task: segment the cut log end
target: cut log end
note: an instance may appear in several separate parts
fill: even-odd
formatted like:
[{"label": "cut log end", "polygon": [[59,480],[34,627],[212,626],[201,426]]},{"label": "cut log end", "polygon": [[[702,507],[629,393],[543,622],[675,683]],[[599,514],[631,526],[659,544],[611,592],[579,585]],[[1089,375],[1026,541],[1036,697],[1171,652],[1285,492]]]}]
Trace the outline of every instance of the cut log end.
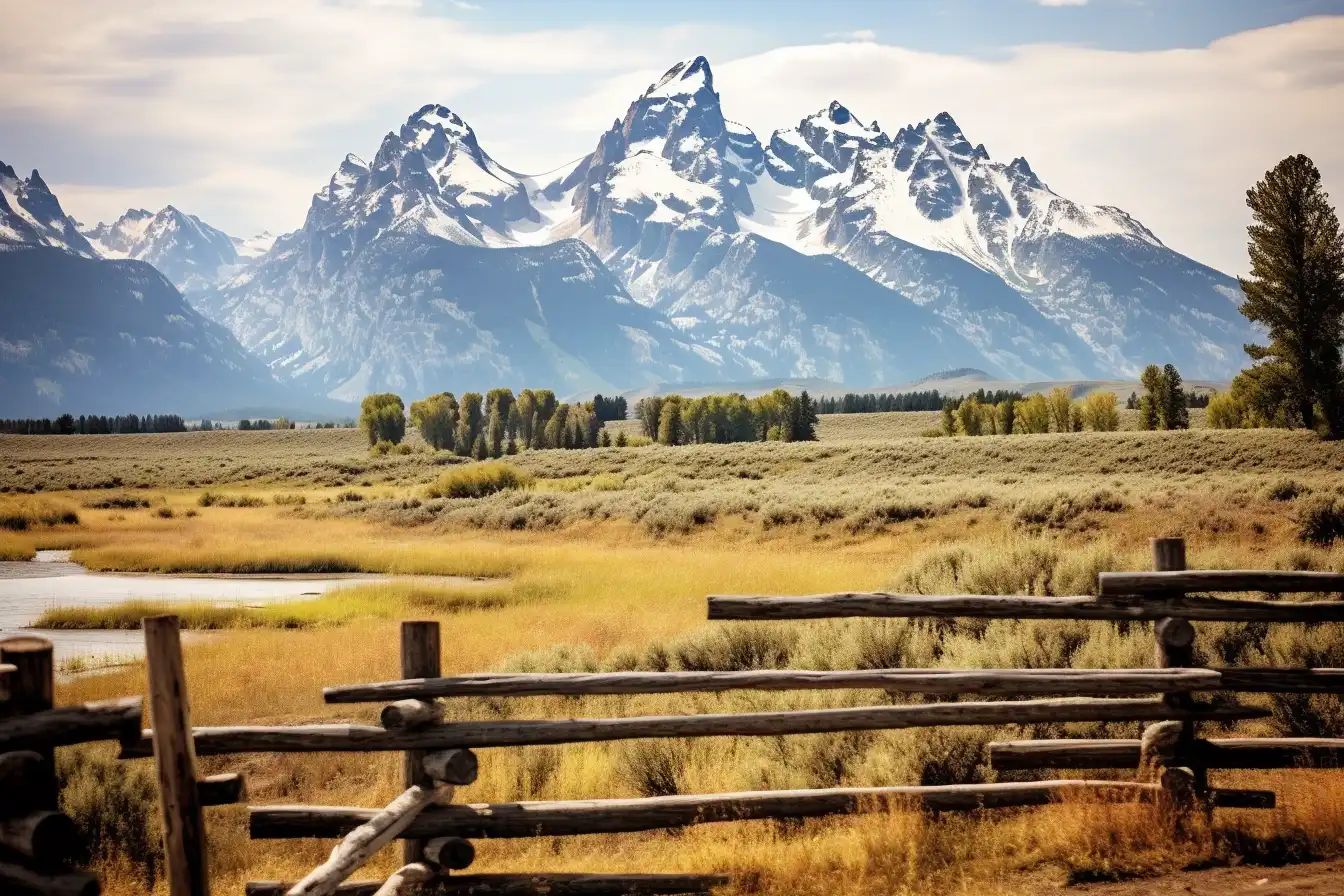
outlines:
[{"label": "cut log end", "polygon": [[237,773],[226,773],[211,776],[198,780],[197,789],[202,806],[234,805],[246,800],[246,788],[243,776]]},{"label": "cut log end", "polygon": [[439,837],[426,842],[425,855],[428,860],[444,868],[452,870],[463,870],[471,865],[475,858],[475,850],[471,841],[458,837]]},{"label": "cut log end", "polygon": [[470,749],[452,749],[433,752],[424,756],[422,762],[425,773],[434,781],[461,786],[470,785],[476,781],[478,773],[478,759]]},{"label": "cut log end", "polygon": [[65,864],[72,857],[77,841],[77,830],[73,820],[58,811],[42,810],[23,816],[0,820],[0,844],[11,852],[28,857],[35,864],[44,868],[54,868]]},{"label": "cut log end", "polygon": [[435,702],[418,699],[408,699],[398,701],[384,708],[381,713],[380,720],[382,727],[389,730],[413,730],[441,722],[443,717],[443,707]]}]

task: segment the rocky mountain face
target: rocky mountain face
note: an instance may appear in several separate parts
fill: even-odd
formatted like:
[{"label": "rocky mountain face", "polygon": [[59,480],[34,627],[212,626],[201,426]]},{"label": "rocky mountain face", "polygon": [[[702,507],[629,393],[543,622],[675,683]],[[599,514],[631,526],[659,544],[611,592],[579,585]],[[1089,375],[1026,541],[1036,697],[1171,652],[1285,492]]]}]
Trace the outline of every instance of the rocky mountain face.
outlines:
[{"label": "rocky mountain face", "polygon": [[[1177,254],[1119,208],[1082,206],[1052,192],[1022,157],[1006,164],[993,161],[983,144],[973,145],[947,112],[888,134],[876,122],[864,123],[838,101],[760,143],[750,130],[725,119],[707,61],[701,58],[677,64],[635,101],[568,178],[545,186],[550,197],[568,191],[578,222],[570,230],[599,250],[637,300],[678,315],[687,312],[686,293],[705,281],[724,248],[751,233],[804,255],[836,257],[903,298],[933,313],[981,354],[980,364],[1012,377],[1134,376],[1148,362],[1170,360],[1199,377],[1229,377],[1241,365],[1241,344],[1255,337],[1237,309],[1240,296],[1235,280]],[[794,308],[815,314],[833,301],[837,286],[822,277],[809,297],[794,292]],[[738,314],[755,300],[768,307],[779,298],[720,288],[716,294]],[[718,347],[712,315],[682,319],[687,333]],[[889,304],[876,300],[872,307],[853,310],[870,329],[878,328]],[[862,382],[863,371],[831,366],[849,382]],[[715,310],[702,289],[696,305],[703,313]],[[838,357],[853,358],[846,346],[838,346]],[[806,364],[789,372],[806,376]]]},{"label": "rocky mountain face", "polygon": [[191,308],[164,275],[144,261],[99,259],[37,174],[22,182],[0,162],[0,386],[0,416],[54,416],[64,413],[211,413],[238,407],[311,407],[315,405],[277,382],[267,368],[242,348],[228,331]]},{"label": "rocky mountain face", "polygon": [[[1002,281],[1047,320],[1076,335],[1085,344],[1093,366],[1108,375],[1133,376],[1150,361],[1171,360],[1195,377],[1230,377],[1242,362],[1241,344],[1257,337],[1237,309],[1242,296],[1235,280],[1168,249],[1150,230],[1116,207],[1080,205],[1051,191],[1023,157],[1004,163],[993,160],[982,143],[973,146],[949,113],[900,129],[890,139],[874,125],[863,127],[844,106],[836,103],[792,129],[774,134],[771,144],[799,149],[779,171],[806,188],[815,207],[797,234],[937,310],[967,332],[987,312],[1001,334],[1014,334],[1002,311],[1025,323],[1027,318],[1004,303],[979,309],[953,296],[919,294],[908,264],[909,245],[957,257]],[[1054,346],[1077,348],[1051,338]]]},{"label": "rocky mountain face", "polygon": [[75,221],[65,214],[58,201],[36,170],[26,179],[19,178],[12,167],[0,161],[0,252],[15,247],[43,246],[56,248],[86,257],[95,257],[95,251],[79,232]]},{"label": "rocky mountain face", "polygon": [[[680,61],[628,105],[585,158],[553,175],[526,177],[490,157],[467,122],[443,105],[425,105],[384,138],[371,162],[349,154],[313,199],[304,224],[219,285],[192,293],[195,306],[224,325],[281,378],[313,393],[349,401],[384,388],[414,395],[508,384],[548,386],[569,394],[670,383],[822,378],[856,388],[911,380],[935,370],[970,366],[1012,380],[1133,377],[1149,362],[1174,362],[1191,378],[1227,379],[1242,365],[1241,345],[1257,336],[1240,314],[1237,281],[1170,250],[1150,231],[1117,207],[1080,205],[1052,191],[1024,158],[998,162],[946,113],[890,132],[836,102],[762,140],[726,116],[707,60]],[[150,219],[137,212],[94,232],[95,247],[148,259],[171,233],[171,249],[150,258],[182,285],[255,252],[169,207]],[[48,241],[77,238],[43,202],[44,187],[8,178],[4,234],[26,228]]]},{"label": "rocky mountain face", "polygon": [[142,209],[131,209],[110,225],[103,223],[82,232],[97,252],[105,258],[141,260],[153,265],[183,292],[195,292],[212,287],[237,271],[243,261],[237,239],[170,205],[155,213]]},{"label": "rocky mountain face", "polygon": [[716,372],[707,351],[684,336],[664,315],[636,303],[588,245],[576,240],[552,239],[523,179],[496,164],[480,147],[471,128],[449,110],[431,104],[414,113],[399,131],[388,134],[370,164],[350,154],[313,199],[303,229],[280,238],[258,263],[225,286],[202,297],[199,304],[283,377],[311,391],[353,401],[370,391],[390,389],[418,395],[449,388],[460,391],[527,382],[566,392],[613,390],[633,383],[703,379]]}]

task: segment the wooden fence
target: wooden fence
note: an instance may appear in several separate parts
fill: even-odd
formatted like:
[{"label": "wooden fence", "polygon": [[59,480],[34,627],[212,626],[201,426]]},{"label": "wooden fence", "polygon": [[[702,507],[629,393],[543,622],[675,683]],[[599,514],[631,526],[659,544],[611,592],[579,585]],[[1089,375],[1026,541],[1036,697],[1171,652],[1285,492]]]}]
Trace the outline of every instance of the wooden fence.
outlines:
[{"label": "wooden fence", "polygon": [[72,867],[79,850],[74,822],[59,810],[54,748],[102,740],[121,740],[138,735],[142,710],[140,697],[57,708],[53,708],[54,678],[52,643],[38,637],[16,637],[0,641],[0,893],[33,893],[54,896],[96,896],[100,886],[93,874]]},{"label": "wooden fence", "polygon": [[[123,740],[124,758],[155,756],[163,798],[168,871],[173,896],[208,894],[201,808],[209,788],[195,779],[194,756],[257,752],[392,751],[404,753],[405,791],[385,808],[256,805],[249,810],[252,838],[341,838],[328,859],[300,882],[249,882],[248,894],[399,894],[432,885],[434,892],[485,894],[661,894],[706,892],[726,881],[715,875],[469,874],[476,839],[567,836],[652,830],[726,821],[814,817],[905,808],[944,811],[969,811],[1046,805],[1074,792],[1114,801],[1154,801],[1178,830],[1192,810],[1273,808],[1273,791],[1211,788],[1206,775],[1211,768],[1335,767],[1344,755],[1344,740],[1289,738],[1202,739],[1198,724],[1263,718],[1265,709],[1196,696],[1207,692],[1344,692],[1344,670],[1196,668],[1193,620],[1344,621],[1344,601],[1237,600],[1188,596],[1188,592],[1343,592],[1344,574],[1185,571],[1184,543],[1177,538],[1153,541],[1155,572],[1102,574],[1097,597],[943,596],[850,593],[801,597],[710,596],[709,619],[809,619],[843,617],[966,617],[1154,621],[1156,668],[1116,670],[1037,669],[1019,670],[887,669],[882,670],[440,675],[438,623],[402,623],[402,680],[326,688],[327,703],[384,702],[379,726],[340,724],[191,728],[175,618],[146,619],[153,729]],[[1015,741],[990,744],[990,764],[998,770],[1135,768],[1134,781],[1052,780],[974,785],[877,787],[690,795],[629,799],[467,804],[454,799],[478,775],[474,748],[679,737],[758,736],[951,725],[1005,725],[1038,722],[1151,722],[1140,739]],[[446,698],[718,692],[737,689],[873,689],[895,694],[976,695],[994,700],[706,715],[521,721],[451,721]],[[348,881],[381,847],[401,839],[404,865],[387,881]]]}]

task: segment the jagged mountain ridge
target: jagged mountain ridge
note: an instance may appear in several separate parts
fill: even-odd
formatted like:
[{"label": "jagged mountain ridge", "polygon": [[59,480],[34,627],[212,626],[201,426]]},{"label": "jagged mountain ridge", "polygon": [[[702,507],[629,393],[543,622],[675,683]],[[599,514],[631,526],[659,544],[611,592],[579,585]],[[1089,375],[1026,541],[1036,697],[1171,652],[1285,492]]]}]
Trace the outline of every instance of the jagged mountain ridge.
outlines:
[{"label": "jagged mountain ridge", "polygon": [[323,189],[314,195],[303,229],[281,237],[258,263],[223,287],[198,298],[201,309],[222,322],[282,377],[331,397],[350,400],[383,388],[423,393],[449,388],[461,390],[528,381],[565,391],[610,390],[622,384],[708,377],[712,371],[706,352],[684,337],[663,315],[635,303],[587,245],[568,239],[531,247],[506,232],[540,229],[544,223],[522,182],[483,153],[470,128],[448,110],[430,104],[412,115],[399,131],[387,134],[371,164],[349,154]]},{"label": "jagged mountain ridge", "polygon": [[89,258],[96,257],[95,251],[79,232],[75,221],[65,214],[58,201],[36,169],[25,179],[19,178],[11,166],[0,161],[0,251],[14,247],[44,246],[60,249]]},{"label": "jagged mountain ridge", "polygon": [[1235,280],[1170,250],[1148,229],[1117,207],[1079,205],[1053,192],[1021,156],[1006,164],[993,161],[982,143],[973,147],[949,113],[901,129],[890,139],[873,125],[865,133],[872,136],[847,157],[834,150],[833,134],[852,132],[857,119],[839,103],[835,103],[784,135],[777,131],[771,143],[800,144],[812,153],[784,172],[804,181],[816,208],[797,230],[800,239],[813,240],[886,283],[901,252],[891,247],[894,239],[956,256],[995,276],[1022,295],[1043,316],[1078,333],[1106,373],[1132,376],[1151,360],[1172,359],[1195,376],[1229,376],[1239,367],[1241,345],[1257,336],[1238,311],[1240,292]]},{"label": "jagged mountain ridge", "polygon": [[699,58],[676,65],[638,99],[575,170],[584,172],[581,190],[572,175],[558,187],[574,189],[572,204],[581,217],[576,234],[595,245],[639,299],[659,308],[677,303],[684,278],[679,275],[712,233],[752,232],[806,254],[832,254],[940,316],[979,349],[994,366],[1018,376],[1133,375],[1150,360],[1173,360],[1201,376],[1229,375],[1239,367],[1240,345],[1255,334],[1238,313],[1236,281],[1167,249],[1149,230],[1117,208],[1080,206],[1050,191],[1022,157],[1006,165],[992,161],[984,145],[972,145],[947,112],[889,135],[875,123],[865,124],[838,101],[760,144],[749,130],[724,118],[707,61]]},{"label": "jagged mountain ridge", "polygon": [[170,281],[157,268],[139,260],[107,260],[98,256],[36,172],[24,181],[0,161],[0,416],[54,416],[64,413],[125,413],[130,409],[193,414],[240,406],[313,407],[281,384],[222,327],[191,308]]},{"label": "jagged mountain ridge", "polygon": [[105,258],[141,260],[153,265],[184,293],[212,287],[236,271],[243,261],[238,250],[240,241],[169,204],[156,214],[144,209],[131,209],[111,224],[101,223],[82,232],[95,250]]},{"label": "jagged mountain ridge", "polygon": [[[426,104],[384,137],[371,163],[349,154],[314,198],[303,229],[279,239],[257,267],[197,301],[282,374],[335,397],[375,388],[432,389],[540,376],[625,387],[659,379],[723,380],[822,376],[855,386],[914,378],[936,369],[972,365],[1004,377],[1037,379],[1131,376],[1148,361],[1173,361],[1194,376],[1228,376],[1238,368],[1240,345],[1254,335],[1238,314],[1236,281],[1179,255],[1118,208],[1080,206],[1052,192],[1022,157],[1004,165],[969,140],[947,112],[889,134],[836,102],[762,141],[724,115],[708,61],[701,57],[678,63],[633,101],[582,160],[552,175],[531,177],[506,168],[485,151],[472,127],[445,106]],[[577,332],[541,336],[556,305],[549,291],[586,283],[567,297],[591,315],[589,333],[614,347],[600,373]],[[518,354],[548,341],[567,362],[547,370]],[[624,320],[614,331],[605,317],[615,309]],[[571,239],[595,251],[584,257]]]}]

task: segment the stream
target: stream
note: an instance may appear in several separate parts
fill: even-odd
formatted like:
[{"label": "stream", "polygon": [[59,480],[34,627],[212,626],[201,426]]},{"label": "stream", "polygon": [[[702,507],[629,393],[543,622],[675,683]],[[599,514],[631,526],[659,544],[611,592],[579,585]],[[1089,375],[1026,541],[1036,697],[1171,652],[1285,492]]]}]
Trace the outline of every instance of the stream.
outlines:
[{"label": "stream", "polygon": [[[107,574],[93,573],[69,560],[69,551],[38,551],[35,561],[0,562],[0,639],[20,634],[41,636],[52,641],[57,665],[79,658],[97,658],[100,665],[118,659],[132,660],[144,655],[143,640],[140,631],[78,630],[42,630],[29,628],[47,609],[59,607],[88,607],[114,605],[130,600],[175,602],[192,601],[221,605],[236,604],[253,605],[309,598],[353,585],[392,580],[388,575],[352,574],[317,576]],[[211,637],[209,633],[184,632],[184,638]]]}]

